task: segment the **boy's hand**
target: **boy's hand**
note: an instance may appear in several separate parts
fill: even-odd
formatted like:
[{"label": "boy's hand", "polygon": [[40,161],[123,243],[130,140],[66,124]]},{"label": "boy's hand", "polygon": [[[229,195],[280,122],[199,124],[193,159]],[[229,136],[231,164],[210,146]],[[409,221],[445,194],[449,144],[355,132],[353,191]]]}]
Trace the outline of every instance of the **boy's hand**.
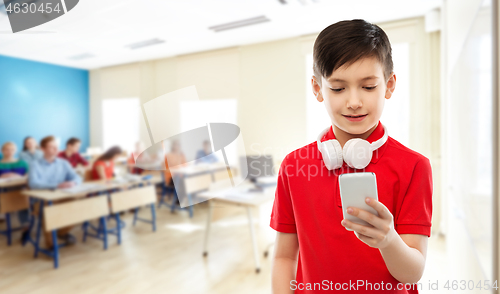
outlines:
[{"label": "boy's hand", "polygon": [[76,185],[75,184],[75,183],[71,181],[68,181],[61,183],[56,187],[62,189],[66,188],[70,188]]},{"label": "boy's hand", "polygon": [[352,215],[364,220],[374,226],[373,228],[352,222],[346,219],[342,220],[341,224],[345,227],[353,230],[358,238],[359,239],[371,247],[380,249],[389,245],[398,235],[394,228],[393,220],[393,216],[386,206],[373,198],[367,197],[364,201],[378,212],[379,216],[365,210],[353,207],[348,207],[347,212]]},{"label": "boy's hand", "polygon": [[20,177],[22,176],[16,173],[10,172],[9,172],[2,174],[0,177],[1,178],[11,178]]}]

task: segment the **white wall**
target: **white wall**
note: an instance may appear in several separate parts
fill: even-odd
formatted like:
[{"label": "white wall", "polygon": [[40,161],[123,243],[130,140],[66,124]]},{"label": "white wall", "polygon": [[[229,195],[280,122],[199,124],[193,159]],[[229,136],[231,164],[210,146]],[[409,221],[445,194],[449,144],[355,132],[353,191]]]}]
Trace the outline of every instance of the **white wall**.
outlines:
[{"label": "white wall", "polygon": [[[177,89],[192,85],[196,86],[200,100],[221,99],[238,99],[238,124],[242,131],[246,153],[251,154],[265,153],[273,155],[277,166],[287,153],[306,144],[305,137],[305,100],[305,80],[304,57],[300,50],[298,38],[280,41],[214,51],[93,70],[90,72],[91,104],[91,146],[102,146],[101,100],[106,99],[129,97],[140,97],[142,103]],[[149,136],[146,129],[141,130],[141,139],[149,143]],[[181,121],[172,117],[169,121]],[[181,128],[178,124],[170,128]]]}]

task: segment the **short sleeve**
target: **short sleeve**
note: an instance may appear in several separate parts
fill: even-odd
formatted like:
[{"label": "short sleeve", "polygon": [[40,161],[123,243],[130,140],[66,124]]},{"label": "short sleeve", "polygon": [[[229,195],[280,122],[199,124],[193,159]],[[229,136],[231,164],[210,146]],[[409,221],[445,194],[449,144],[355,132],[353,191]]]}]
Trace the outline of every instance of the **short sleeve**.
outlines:
[{"label": "short sleeve", "polygon": [[275,197],[272,210],[270,226],[275,230],[279,232],[286,233],[297,233],[293,209],[293,203],[292,203],[289,185],[289,179],[286,172],[287,161],[285,157],[282,163],[279,170],[277,182],[277,187],[275,193]]},{"label": "short sleeve", "polygon": [[400,234],[418,234],[430,236],[431,230],[432,206],[432,192],[433,194],[432,172],[429,158],[423,157],[415,165],[408,188],[402,202],[398,217],[395,221],[395,230]]},{"label": "short sleeve", "polygon": [[96,161],[94,164],[94,168],[98,167],[99,166],[103,166],[101,167],[106,168],[106,165],[103,161],[99,160],[100,161]]},{"label": "short sleeve", "polygon": [[19,160],[17,164],[16,168],[13,169],[13,172],[17,173],[23,176],[28,172],[28,165],[25,161],[21,160]]},{"label": "short sleeve", "polygon": [[25,173],[23,175],[27,173],[29,169],[29,166],[27,162],[23,160],[20,160],[20,165],[25,169]]}]

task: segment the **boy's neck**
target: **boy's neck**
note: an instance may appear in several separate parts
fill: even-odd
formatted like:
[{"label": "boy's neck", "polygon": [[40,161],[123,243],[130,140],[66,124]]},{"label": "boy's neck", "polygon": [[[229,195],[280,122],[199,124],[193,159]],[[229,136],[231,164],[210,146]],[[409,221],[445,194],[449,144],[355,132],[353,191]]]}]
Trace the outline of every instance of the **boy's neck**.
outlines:
[{"label": "boy's neck", "polygon": [[378,125],[378,121],[374,126],[364,133],[360,134],[354,134],[348,133],[344,131],[339,128],[334,124],[333,125],[333,130],[335,137],[335,138],[340,144],[342,148],[344,147],[345,143],[349,140],[353,138],[360,138],[366,140],[370,135],[376,128]]},{"label": "boy's neck", "polygon": [[17,161],[13,158],[15,157],[5,157],[1,160],[0,161],[0,162],[5,163],[11,163]]},{"label": "boy's neck", "polygon": [[50,156],[44,155],[44,159],[49,163],[52,163],[54,160],[55,162],[56,156]]}]

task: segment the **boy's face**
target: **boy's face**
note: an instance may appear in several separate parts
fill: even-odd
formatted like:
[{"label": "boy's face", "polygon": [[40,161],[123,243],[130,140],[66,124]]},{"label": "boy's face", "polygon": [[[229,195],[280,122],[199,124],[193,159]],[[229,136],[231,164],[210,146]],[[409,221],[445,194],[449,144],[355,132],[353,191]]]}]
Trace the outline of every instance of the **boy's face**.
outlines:
[{"label": "boy's face", "polygon": [[45,147],[42,148],[43,153],[46,158],[51,158],[56,157],[59,151],[58,148],[57,142],[55,140],[51,140],[53,141],[48,142]]},{"label": "boy's face", "polygon": [[78,153],[80,149],[81,144],[82,143],[78,142],[71,145],[68,145],[67,148],[70,153]]},{"label": "boy's face", "polygon": [[345,132],[350,134],[359,135],[365,133],[375,126],[381,117],[385,100],[390,98],[395,88],[396,77],[393,73],[386,84],[383,72],[383,67],[376,57],[366,57],[359,60],[347,67],[344,65],[336,70],[327,78],[321,77],[321,87],[313,75],[312,81],[313,91],[319,102],[323,101],[333,125]]},{"label": "boy's face", "polygon": [[9,159],[13,157],[16,152],[16,146],[12,144],[8,144],[3,147],[2,151],[4,158],[5,158]]}]

